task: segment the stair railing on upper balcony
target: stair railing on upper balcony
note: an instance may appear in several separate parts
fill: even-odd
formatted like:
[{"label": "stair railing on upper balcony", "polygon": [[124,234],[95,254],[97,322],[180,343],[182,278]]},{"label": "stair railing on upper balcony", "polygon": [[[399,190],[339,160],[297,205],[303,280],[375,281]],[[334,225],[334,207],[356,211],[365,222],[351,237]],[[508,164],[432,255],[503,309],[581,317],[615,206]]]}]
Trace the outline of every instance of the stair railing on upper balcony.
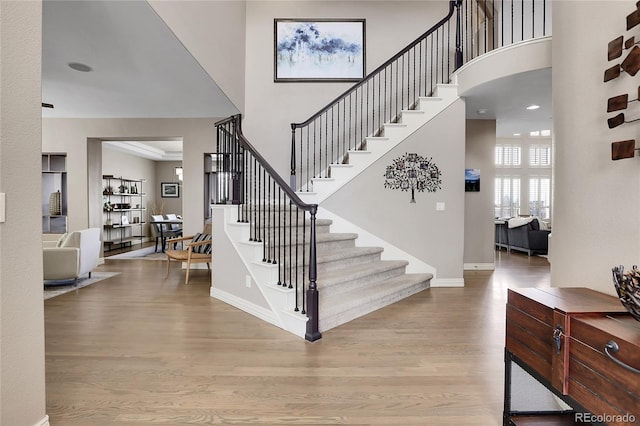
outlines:
[{"label": "stair railing on upper balcony", "polygon": [[250,241],[262,243],[263,262],[278,266],[278,280],[277,285],[295,291],[295,305],[292,310],[308,316],[305,340],[314,341],[321,338],[318,326],[318,301],[316,247],[316,220],[317,204],[305,204],[294,192],[285,181],[255,149],[241,133],[241,115],[236,115],[217,122],[216,179],[215,204],[237,204],[238,222],[249,224]]},{"label": "stair railing on upper balcony", "polygon": [[[551,33],[551,13],[550,0],[452,0],[448,14],[433,27],[304,122],[291,124],[291,170],[290,184],[293,189],[309,192],[313,190],[311,178],[329,178],[331,164],[343,163],[350,150],[364,149],[365,137],[380,135],[383,123],[396,121],[403,109],[412,109],[420,96],[432,96],[436,85],[449,82],[451,74],[466,62],[500,47],[523,41],[545,36]],[[456,17],[452,24],[454,13]]]},{"label": "stair railing on upper balcony", "polygon": [[[452,72],[460,66],[462,59],[460,25],[450,23],[455,11],[460,9],[462,0],[450,1],[448,14],[425,33],[304,122],[291,124],[292,137],[291,146],[291,188],[303,191],[312,191],[311,178],[329,178],[330,165],[344,162],[350,150],[362,149],[366,137],[378,135],[384,123],[396,121],[403,109],[410,109],[418,102],[418,98],[431,95],[438,84],[447,83]],[[460,18],[459,11],[456,15],[458,22]]]},{"label": "stair railing on upper balcony", "polygon": [[464,63],[495,49],[515,43],[545,36],[551,34],[551,13],[550,0],[462,0],[461,11],[463,25],[461,29],[463,57]]}]

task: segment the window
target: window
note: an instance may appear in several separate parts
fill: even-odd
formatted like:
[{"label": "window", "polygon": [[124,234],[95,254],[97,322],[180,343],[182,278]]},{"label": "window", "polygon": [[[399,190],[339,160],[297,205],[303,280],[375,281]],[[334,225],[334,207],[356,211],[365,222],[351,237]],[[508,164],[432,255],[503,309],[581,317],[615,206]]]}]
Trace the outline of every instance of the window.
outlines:
[{"label": "window", "polygon": [[550,145],[544,144],[533,144],[529,146],[529,167],[534,167],[547,168],[551,167],[551,149]]},{"label": "window", "polygon": [[495,165],[498,167],[520,167],[521,163],[521,149],[520,145],[506,144],[500,144],[495,146]]},{"label": "window", "polygon": [[536,216],[549,222],[551,221],[552,152],[551,131],[547,129],[522,132],[518,138],[513,137],[497,138],[495,148],[495,177],[494,216],[502,218],[524,215]]},{"label": "window", "polygon": [[496,177],[495,182],[494,217],[513,217],[518,215],[520,211],[520,177],[502,177]]},{"label": "window", "polygon": [[529,213],[542,219],[548,219],[550,216],[550,202],[551,198],[550,177],[531,177],[529,180]]}]

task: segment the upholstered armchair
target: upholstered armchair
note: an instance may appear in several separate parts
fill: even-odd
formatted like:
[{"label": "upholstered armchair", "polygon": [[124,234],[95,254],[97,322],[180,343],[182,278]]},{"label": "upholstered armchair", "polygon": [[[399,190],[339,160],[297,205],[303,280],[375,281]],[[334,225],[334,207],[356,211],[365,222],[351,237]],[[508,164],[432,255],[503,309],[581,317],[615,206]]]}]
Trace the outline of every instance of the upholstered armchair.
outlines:
[{"label": "upholstered armchair", "polygon": [[90,277],[93,269],[98,265],[100,254],[101,243],[100,238],[101,230],[98,228],[91,228],[78,231],[75,231],[63,236],[56,242],[47,241],[43,242],[43,259],[44,281],[61,280],[73,280],[75,285],[81,276],[88,275]]}]

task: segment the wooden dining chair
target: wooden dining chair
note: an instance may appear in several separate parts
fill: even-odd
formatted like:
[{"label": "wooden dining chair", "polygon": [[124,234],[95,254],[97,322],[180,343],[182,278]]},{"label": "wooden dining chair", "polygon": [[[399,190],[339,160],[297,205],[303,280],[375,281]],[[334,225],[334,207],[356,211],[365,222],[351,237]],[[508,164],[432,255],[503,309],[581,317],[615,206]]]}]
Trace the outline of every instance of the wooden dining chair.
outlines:
[{"label": "wooden dining chair", "polygon": [[167,243],[169,247],[176,247],[176,243],[182,242],[182,249],[170,249],[165,252],[167,256],[166,273],[167,278],[169,274],[170,266],[171,261],[186,262],[186,271],[185,284],[188,284],[191,264],[200,263],[206,263],[209,271],[211,270],[210,264],[212,259],[211,230],[211,224],[206,224],[202,233],[198,233],[194,235],[168,239]]}]

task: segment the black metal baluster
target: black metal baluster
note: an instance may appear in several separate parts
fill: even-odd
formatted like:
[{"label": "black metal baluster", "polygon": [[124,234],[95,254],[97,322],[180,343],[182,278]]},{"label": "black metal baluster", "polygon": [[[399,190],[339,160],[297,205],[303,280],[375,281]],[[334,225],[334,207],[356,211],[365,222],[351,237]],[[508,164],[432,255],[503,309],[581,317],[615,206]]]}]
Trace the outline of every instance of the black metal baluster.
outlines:
[{"label": "black metal baluster", "polygon": [[543,0],[543,20],[542,24],[543,32],[543,36],[546,36],[546,0]]},{"label": "black metal baluster", "polygon": [[[364,90],[360,90],[360,136],[361,137],[357,138],[357,143],[361,145],[364,139],[363,126],[365,122],[365,120],[363,116],[363,108],[364,102],[363,98]],[[356,148],[355,146],[354,149]]]},{"label": "black metal baluster", "polygon": [[535,38],[535,0],[531,0],[532,2],[532,38]]},{"label": "black metal baluster", "polygon": [[310,139],[310,126],[307,126],[307,140],[306,147],[307,145],[306,166],[306,174],[304,178],[305,184],[307,187],[307,192],[311,191],[310,190],[310,180],[311,176],[310,171],[310,144],[311,146]]},{"label": "black metal baluster", "polygon": [[331,106],[331,160],[332,165],[335,160],[334,153],[334,145],[337,152],[341,151],[340,150],[340,145],[336,146],[335,147],[336,141],[334,134],[334,120],[333,113],[335,109],[334,105],[332,108]]},{"label": "black metal baluster", "polygon": [[514,4],[515,0],[511,0],[511,44],[513,44],[514,40]]},{"label": "black metal baluster", "polygon": [[299,259],[298,255],[299,251],[299,231],[300,227],[299,218],[300,208],[296,207],[296,236],[295,263],[296,267],[295,268],[295,307],[294,311],[297,312],[299,311],[299,299],[298,295],[299,291]]},{"label": "black metal baluster", "polygon": [[501,36],[500,47],[504,46],[505,45],[504,34],[504,18],[505,14],[504,7],[504,0],[501,0]]},{"label": "black metal baluster", "polygon": [[262,195],[261,199],[263,200],[261,204],[262,220],[262,233],[263,253],[263,257],[262,261],[266,262],[267,258],[267,254],[265,249],[266,245],[265,245],[269,237],[267,233],[268,229],[267,218],[266,216],[267,212],[266,207],[267,209],[266,203],[268,203],[267,193],[268,179],[266,169],[262,169],[263,174],[263,178],[264,184],[262,187]]},{"label": "black metal baluster", "polygon": [[487,18],[486,4],[486,0],[483,4],[484,18],[484,52],[482,53],[486,53],[488,50],[487,46],[488,32],[487,22],[488,16]]},{"label": "black metal baluster", "polygon": [[291,127],[291,134],[292,132],[291,140],[291,144],[290,175],[290,186],[293,191],[297,191],[296,178],[296,144],[295,133],[296,127],[292,122]]},{"label": "black metal baluster", "polygon": [[[287,199],[285,195],[283,194],[283,200],[282,198],[283,205],[281,213],[282,217],[282,235],[281,248],[282,252],[281,263],[283,273],[282,276],[282,286],[285,287],[287,286],[287,259],[286,255],[287,233],[287,216],[286,203]],[[282,193],[282,191],[279,192]],[[280,196],[279,199],[280,202]]]},{"label": "black metal baluster", "polygon": [[[262,184],[262,179],[264,175],[264,168],[260,166],[260,169],[256,172],[258,175],[258,187],[256,200],[254,201],[256,205],[255,210],[256,208],[256,217],[255,219],[258,225],[257,241],[260,242],[262,241],[261,237],[262,229],[261,216],[260,216],[263,200],[261,196]],[[262,173],[259,172],[262,171]]]},{"label": "black metal baluster", "polygon": [[314,120],[313,125],[313,172],[311,176],[313,177],[317,177],[316,160],[316,125],[317,121]]},{"label": "black metal baluster", "polygon": [[287,203],[289,207],[290,228],[289,229],[289,258],[288,256],[289,264],[289,283],[288,288],[291,289],[293,288],[292,281],[292,275],[294,267],[293,261],[292,250],[293,249],[292,242],[292,233],[295,228],[297,233],[297,227],[294,228],[293,223],[292,211],[292,207],[293,203],[288,199]]},{"label": "black metal baluster", "polygon": [[306,258],[306,214],[305,212],[303,223],[303,230],[302,237],[303,235],[302,254],[303,261],[302,272],[302,309],[301,313],[305,316],[307,311],[306,306]]},{"label": "black metal baluster", "polygon": [[272,228],[271,203],[272,195],[271,191],[272,191],[273,178],[269,177],[268,187],[267,208],[267,221],[266,225],[267,229],[267,238],[265,243],[267,244],[267,257],[266,261],[269,263],[273,263],[272,254],[272,243],[273,237]]},{"label": "black metal baluster", "polygon": [[382,128],[387,119],[386,113],[387,97],[387,67],[385,67],[384,74],[384,100],[383,104],[384,114],[383,119],[381,122],[381,126]]}]

